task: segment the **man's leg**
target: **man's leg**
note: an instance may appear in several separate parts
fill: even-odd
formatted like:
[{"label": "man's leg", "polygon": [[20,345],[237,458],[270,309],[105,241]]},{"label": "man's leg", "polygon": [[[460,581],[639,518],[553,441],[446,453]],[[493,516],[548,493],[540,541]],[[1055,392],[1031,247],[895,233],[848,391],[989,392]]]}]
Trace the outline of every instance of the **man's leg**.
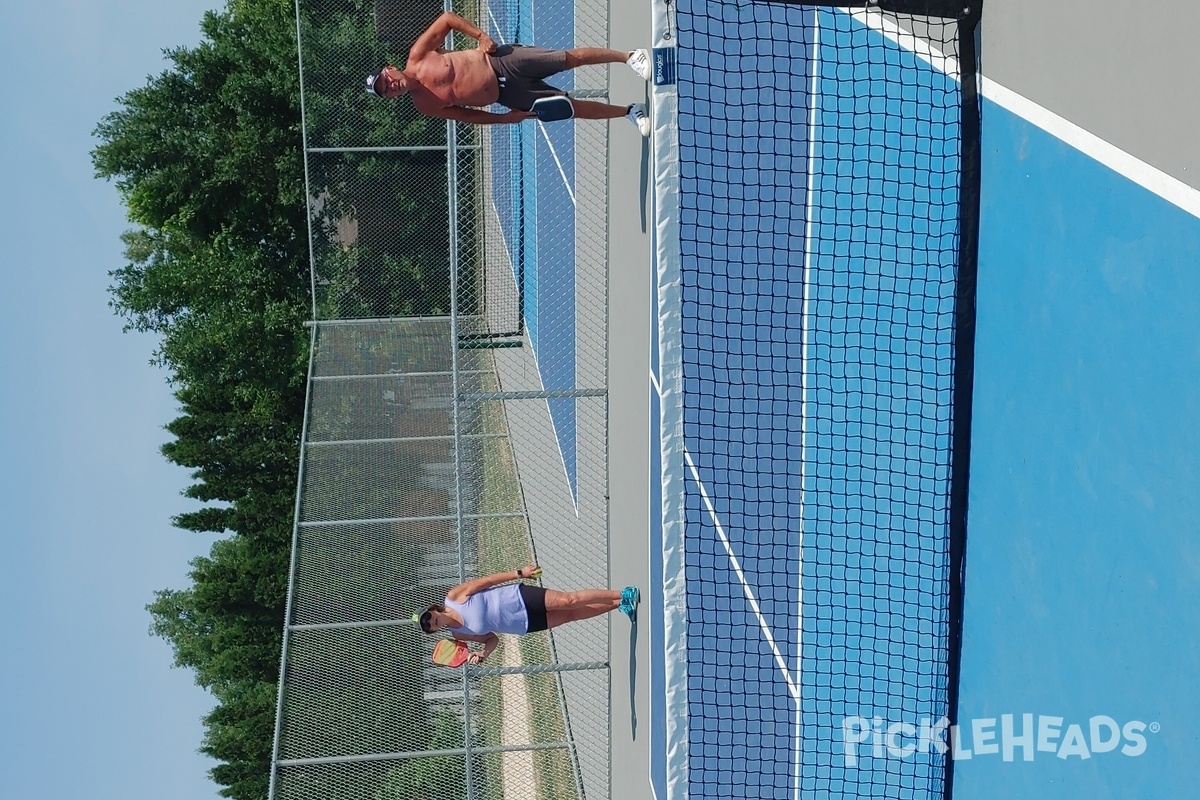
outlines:
[{"label": "man's leg", "polygon": [[566,51],[566,57],[565,61],[567,69],[573,69],[583,66],[612,63],[624,63],[632,56],[632,51],[618,51],[605,48],[581,47]]},{"label": "man's leg", "polygon": [[629,106],[617,106],[595,101],[572,99],[576,117],[583,119],[607,119],[618,118],[626,116],[629,110]]},{"label": "man's leg", "polygon": [[576,100],[572,98],[576,118],[593,120],[614,119],[620,117],[626,117],[636,126],[643,137],[648,137],[650,133],[650,124],[645,112],[645,107],[641,104],[635,104],[627,106],[617,106],[594,101]]}]

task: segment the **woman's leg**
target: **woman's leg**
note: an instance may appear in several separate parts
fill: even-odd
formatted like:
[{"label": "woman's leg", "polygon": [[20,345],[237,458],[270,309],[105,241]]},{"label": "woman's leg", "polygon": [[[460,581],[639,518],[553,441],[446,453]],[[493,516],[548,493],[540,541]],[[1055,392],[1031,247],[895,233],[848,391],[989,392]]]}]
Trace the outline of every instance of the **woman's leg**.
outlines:
[{"label": "woman's leg", "polygon": [[570,592],[547,589],[545,595],[545,603],[547,611],[572,611],[584,607],[600,609],[600,613],[617,608],[621,601],[621,592],[605,589],[592,589]]},{"label": "woman's leg", "polygon": [[567,69],[573,69],[583,66],[611,63],[625,63],[630,57],[631,53],[626,51],[618,51],[605,48],[587,47],[581,47],[566,51],[565,65]]},{"label": "woman's leg", "polygon": [[605,614],[617,608],[621,602],[621,592],[604,589],[589,589],[573,592],[565,592],[554,590],[546,590],[545,597],[547,628],[551,629],[568,622],[584,620]]},{"label": "woman's leg", "polygon": [[585,605],[575,609],[555,610],[547,610],[547,629],[552,629],[569,622],[580,621],[604,615],[612,611],[616,606],[609,607],[589,605]]}]

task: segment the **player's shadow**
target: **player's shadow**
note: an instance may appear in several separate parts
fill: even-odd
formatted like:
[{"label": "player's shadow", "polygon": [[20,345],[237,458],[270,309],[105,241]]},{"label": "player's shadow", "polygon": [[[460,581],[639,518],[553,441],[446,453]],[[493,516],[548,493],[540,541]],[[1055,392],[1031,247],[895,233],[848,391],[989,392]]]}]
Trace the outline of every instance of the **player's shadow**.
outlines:
[{"label": "player's shadow", "polygon": [[[643,136],[641,146],[640,173],[640,213],[641,231],[645,234],[648,230],[648,213],[650,185],[650,139]],[[646,106],[649,110],[649,91],[648,86],[645,91]]]},{"label": "player's shadow", "polygon": [[636,687],[637,681],[637,645],[638,623],[635,619],[630,627],[629,654],[629,698],[631,733],[631,738],[636,741],[637,735]]}]

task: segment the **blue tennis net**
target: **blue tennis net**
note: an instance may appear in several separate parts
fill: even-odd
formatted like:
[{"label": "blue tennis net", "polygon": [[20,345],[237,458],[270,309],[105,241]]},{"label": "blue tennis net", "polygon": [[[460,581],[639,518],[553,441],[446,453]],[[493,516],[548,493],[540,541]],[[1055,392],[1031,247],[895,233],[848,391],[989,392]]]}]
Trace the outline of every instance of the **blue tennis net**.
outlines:
[{"label": "blue tennis net", "polygon": [[689,797],[942,797],[948,792],[947,722],[954,717],[959,601],[954,519],[956,409],[962,318],[964,98],[956,56],[961,23],[954,19],[764,2],[679,0],[670,31],[677,59],[679,308],[682,454],[664,454],[663,470],[683,470],[682,541],[686,613],[686,784]]}]

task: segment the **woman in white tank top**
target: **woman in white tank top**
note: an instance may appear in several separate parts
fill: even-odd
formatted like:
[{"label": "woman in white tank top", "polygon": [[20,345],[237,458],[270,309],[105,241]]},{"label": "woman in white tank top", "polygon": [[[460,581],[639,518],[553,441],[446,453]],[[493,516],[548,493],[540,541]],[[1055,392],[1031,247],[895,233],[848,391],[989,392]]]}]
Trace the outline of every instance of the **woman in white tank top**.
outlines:
[{"label": "woman in white tank top", "polygon": [[432,605],[414,618],[426,634],[445,629],[457,640],[483,643],[484,649],[470,656],[470,663],[481,664],[499,644],[497,633],[522,634],[551,629],[568,622],[588,619],[619,609],[634,621],[641,592],[635,587],[627,587],[623,590],[591,589],[569,592],[548,589],[520,582],[540,576],[540,569],[534,564],[514,571],[494,574],[460,584],[449,591],[444,602]]}]

